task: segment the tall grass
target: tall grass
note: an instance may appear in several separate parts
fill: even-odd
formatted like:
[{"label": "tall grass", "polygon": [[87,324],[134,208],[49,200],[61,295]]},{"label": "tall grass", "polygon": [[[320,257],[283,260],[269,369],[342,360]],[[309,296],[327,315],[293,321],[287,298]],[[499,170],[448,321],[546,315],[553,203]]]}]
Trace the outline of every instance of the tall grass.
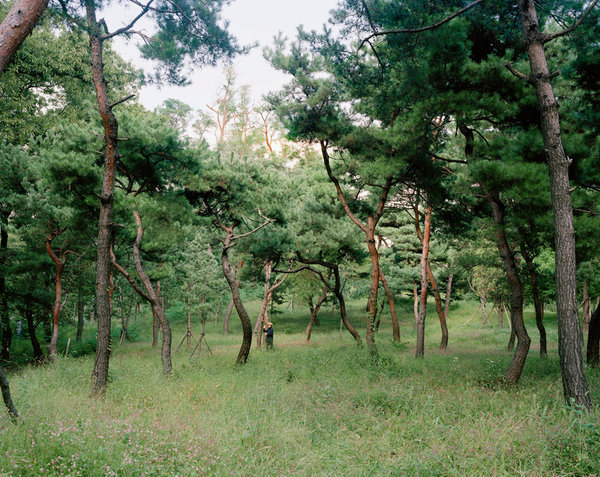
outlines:
[{"label": "tall grass", "polygon": [[[500,379],[512,356],[505,349],[510,330],[481,325],[479,315],[465,324],[476,308],[464,303],[450,316],[450,345],[446,353],[437,352],[440,334],[436,316],[428,315],[426,359],[414,359],[414,336],[410,303],[401,303],[402,345],[392,343],[389,319],[385,315],[378,336],[379,358],[376,362],[344,332],[340,343],[338,314],[326,309],[320,316],[321,325],[314,329],[310,346],[304,343],[304,329],[308,320],[307,310],[282,308],[283,313],[274,318],[276,351],[253,350],[246,366],[233,365],[241,339],[236,318],[232,317],[232,334],[225,337],[211,320],[206,338],[213,355],[204,346],[192,356],[185,349],[174,355],[174,373],[167,381],[161,376],[159,350],[143,342],[114,345],[108,391],[104,401],[88,398],[92,357],[60,358],[54,366],[24,367],[10,376],[13,395],[22,417],[15,427],[6,415],[0,416],[0,472],[9,475],[482,475],[588,475],[600,472],[600,413],[583,414],[564,405],[555,345],[545,360],[533,348],[519,384],[510,387]],[[600,373],[596,370],[587,370],[594,398],[600,395]],[[175,345],[185,332],[184,317],[172,317]],[[364,304],[358,303],[350,310],[353,323],[362,330]],[[136,337],[147,339],[151,332],[148,316],[137,323]],[[556,342],[556,324],[551,316],[547,321],[550,343]],[[528,321],[534,343],[538,335]]]}]

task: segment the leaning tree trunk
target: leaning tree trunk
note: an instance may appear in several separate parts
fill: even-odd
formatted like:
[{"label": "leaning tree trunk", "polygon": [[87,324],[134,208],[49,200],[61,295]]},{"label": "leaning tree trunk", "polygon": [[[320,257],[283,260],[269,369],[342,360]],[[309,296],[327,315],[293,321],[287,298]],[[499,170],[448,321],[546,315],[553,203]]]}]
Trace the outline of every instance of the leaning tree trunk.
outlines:
[{"label": "leaning tree trunk", "polygon": [[540,356],[543,357],[547,356],[547,342],[546,331],[543,322],[543,306],[540,299],[539,287],[535,265],[531,256],[524,250],[522,250],[523,259],[525,259],[528,270],[534,304],[536,320],[536,325],[538,329],[540,337]]},{"label": "leaning tree trunk", "polygon": [[429,206],[426,211],[422,244],[422,251],[420,265],[420,271],[421,291],[419,305],[419,312],[417,326],[417,334],[416,357],[424,357],[424,347],[425,329],[426,311],[428,284],[427,277],[427,265],[429,252],[431,217],[431,207]]},{"label": "leaning tree trunk", "polygon": [[238,282],[236,280],[235,274],[229,262],[228,251],[232,245],[233,233],[233,226],[227,228],[226,237],[223,243],[222,252],[222,267],[224,274],[232,293],[232,299],[236,310],[240,319],[242,327],[243,335],[242,343],[236,361],[237,365],[246,363],[250,352],[252,340],[252,327],[250,319],[241,299]]},{"label": "leaning tree trunk", "polygon": [[393,335],[393,342],[400,342],[400,333],[399,324],[395,307],[394,297],[381,268],[379,268],[380,278],[386,292],[390,308],[390,313],[392,321]]},{"label": "leaning tree trunk", "polygon": [[6,268],[8,245],[8,233],[7,229],[8,223],[8,218],[7,214],[2,214],[2,222],[0,225],[0,330],[1,334],[0,351],[0,361],[8,361],[10,357],[10,349],[12,341],[12,329],[10,323],[10,319],[6,287]]},{"label": "leaning tree trunk", "polygon": [[526,330],[523,317],[523,291],[516,264],[514,257],[514,253],[510,248],[507,239],[505,229],[504,206],[499,198],[493,193],[486,192],[487,197],[491,204],[496,228],[497,247],[501,256],[509,284],[510,292],[511,321],[513,329],[518,339],[517,346],[510,365],[505,374],[505,379],[516,384],[523,370],[531,342]]},{"label": "leaning tree trunk", "polygon": [[531,0],[519,0],[522,30],[527,48],[531,73],[528,78],[535,88],[540,115],[541,130],[550,178],[555,237],[556,296],[558,328],[558,347],[562,377],[564,398],[567,404],[580,406],[591,411],[593,406],[585,374],[582,353],[583,339],[578,317],[576,271],[575,235],[569,176],[569,168],[571,161],[565,153],[562,142],[558,103],[554,94],[543,44],[550,39],[541,33],[537,17],[535,2]]},{"label": "leaning tree trunk", "polygon": [[15,422],[18,417],[18,413],[14,404],[11,398],[9,383],[3,371],[2,367],[0,367],[0,388],[5,405],[12,420]]},{"label": "leaning tree trunk", "polygon": [[597,367],[600,360],[600,306],[598,306],[592,315],[589,325],[588,333],[587,352],[587,362],[590,367],[595,368]]},{"label": "leaning tree trunk", "polygon": [[32,31],[34,27],[46,9],[48,4],[48,0],[15,0],[6,16],[0,24],[0,74],[4,71],[14,56],[21,45]]},{"label": "leaning tree trunk", "polygon": [[133,249],[133,257],[136,270],[143,284],[150,302],[153,312],[157,317],[163,334],[161,352],[163,371],[164,375],[168,375],[172,372],[171,351],[171,345],[172,337],[170,325],[165,315],[162,303],[149,278],[145,272],[142,265],[140,253],[141,244],[143,236],[143,231],[140,214],[136,209],[133,213],[137,228],[137,234]]},{"label": "leaning tree trunk", "polygon": [[105,146],[104,165],[101,192],[99,196],[100,204],[97,245],[96,302],[96,316],[98,325],[96,354],[90,385],[91,394],[95,396],[101,396],[105,394],[109,367],[111,335],[111,319],[109,297],[111,266],[110,252],[112,229],[112,218],[116,161],[118,156],[117,150],[118,136],[118,122],[113,113],[107,90],[107,83],[104,76],[102,33],[101,28],[96,18],[96,6],[94,0],[85,0],[86,15],[91,51],[92,78],[95,87],[99,111],[103,122],[105,137]]},{"label": "leaning tree trunk", "polygon": [[326,299],[328,291],[327,286],[323,286],[322,293],[317,302],[315,306],[313,307],[311,302],[311,314],[308,325],[306,329],[306,343],[310,342],[312,330],[317,315],[322,305]]}]

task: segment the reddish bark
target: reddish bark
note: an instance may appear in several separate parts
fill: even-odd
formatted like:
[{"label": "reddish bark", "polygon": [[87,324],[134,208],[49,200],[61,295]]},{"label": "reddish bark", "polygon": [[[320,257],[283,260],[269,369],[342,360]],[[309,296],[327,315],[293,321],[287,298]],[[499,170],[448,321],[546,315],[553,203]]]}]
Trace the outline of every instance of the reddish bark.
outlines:
[{"label": "reddish bark", "polygon": [[21,45],[32,31],[34,27],[46,9],[48,4],[48,0],[15,0],[6,16],[0,25],[0,75],[3,72],[14,56]]}]

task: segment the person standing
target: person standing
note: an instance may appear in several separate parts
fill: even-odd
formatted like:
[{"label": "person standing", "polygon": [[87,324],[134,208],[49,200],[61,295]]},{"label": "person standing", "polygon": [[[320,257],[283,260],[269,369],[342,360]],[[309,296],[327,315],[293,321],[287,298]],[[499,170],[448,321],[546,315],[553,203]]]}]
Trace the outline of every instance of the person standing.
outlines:
[{"label": "person standing", "polygon": [[274,333],[273,329],[273,325],[270,321],[265,324],[263,328],[263,332],[265,333],[265,338],[266,346],[267,350],[273,350],[273,337]]}]

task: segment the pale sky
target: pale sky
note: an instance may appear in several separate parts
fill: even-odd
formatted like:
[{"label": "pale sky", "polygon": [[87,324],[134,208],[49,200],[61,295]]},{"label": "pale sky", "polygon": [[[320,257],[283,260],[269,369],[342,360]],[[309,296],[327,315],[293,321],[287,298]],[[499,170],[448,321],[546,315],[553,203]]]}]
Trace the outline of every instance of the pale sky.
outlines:
[{"label": "pale sky", "polygon": [[[259,46],[245,56],[236,58],[233,63],[237,74],[236,86],[250,85],[252,98],[257,103],[264,94],[278,89],[289,80],[282,73],[275,71],[263,57],[262,49],[266,46],[270,46],[279,31],[289,38],[295,37],[297,26],[302,25],[308,30],[314,29],[321,30],[329,17],[329,11],[337,6],[338,0],[237,0],[223,10],[222,18],[228,20],[230,24],[229,31],[238,38],[239,44],[248,44],[258,42]],[[213,68],[205,68],[192,75],[192,85],[185,87],[164,87],[160,90],[154,87],[145,87],[140,94],[140,102],[148,108],[152,110],[166,99],[173,98],[184,102],[195,109],[205,109],[205,104],[213,102],[224,80],[223,65]],[[122,40],[118,40],[115,46],[122,56],[145,69],[149,69],[148,63],[140,61],[137,49],[133,46],[138,40],[133,39],[128,46]],[[120,13],[104,13],[110,30],[114,30],[126,23],[129,16],[125,17]]]}]

